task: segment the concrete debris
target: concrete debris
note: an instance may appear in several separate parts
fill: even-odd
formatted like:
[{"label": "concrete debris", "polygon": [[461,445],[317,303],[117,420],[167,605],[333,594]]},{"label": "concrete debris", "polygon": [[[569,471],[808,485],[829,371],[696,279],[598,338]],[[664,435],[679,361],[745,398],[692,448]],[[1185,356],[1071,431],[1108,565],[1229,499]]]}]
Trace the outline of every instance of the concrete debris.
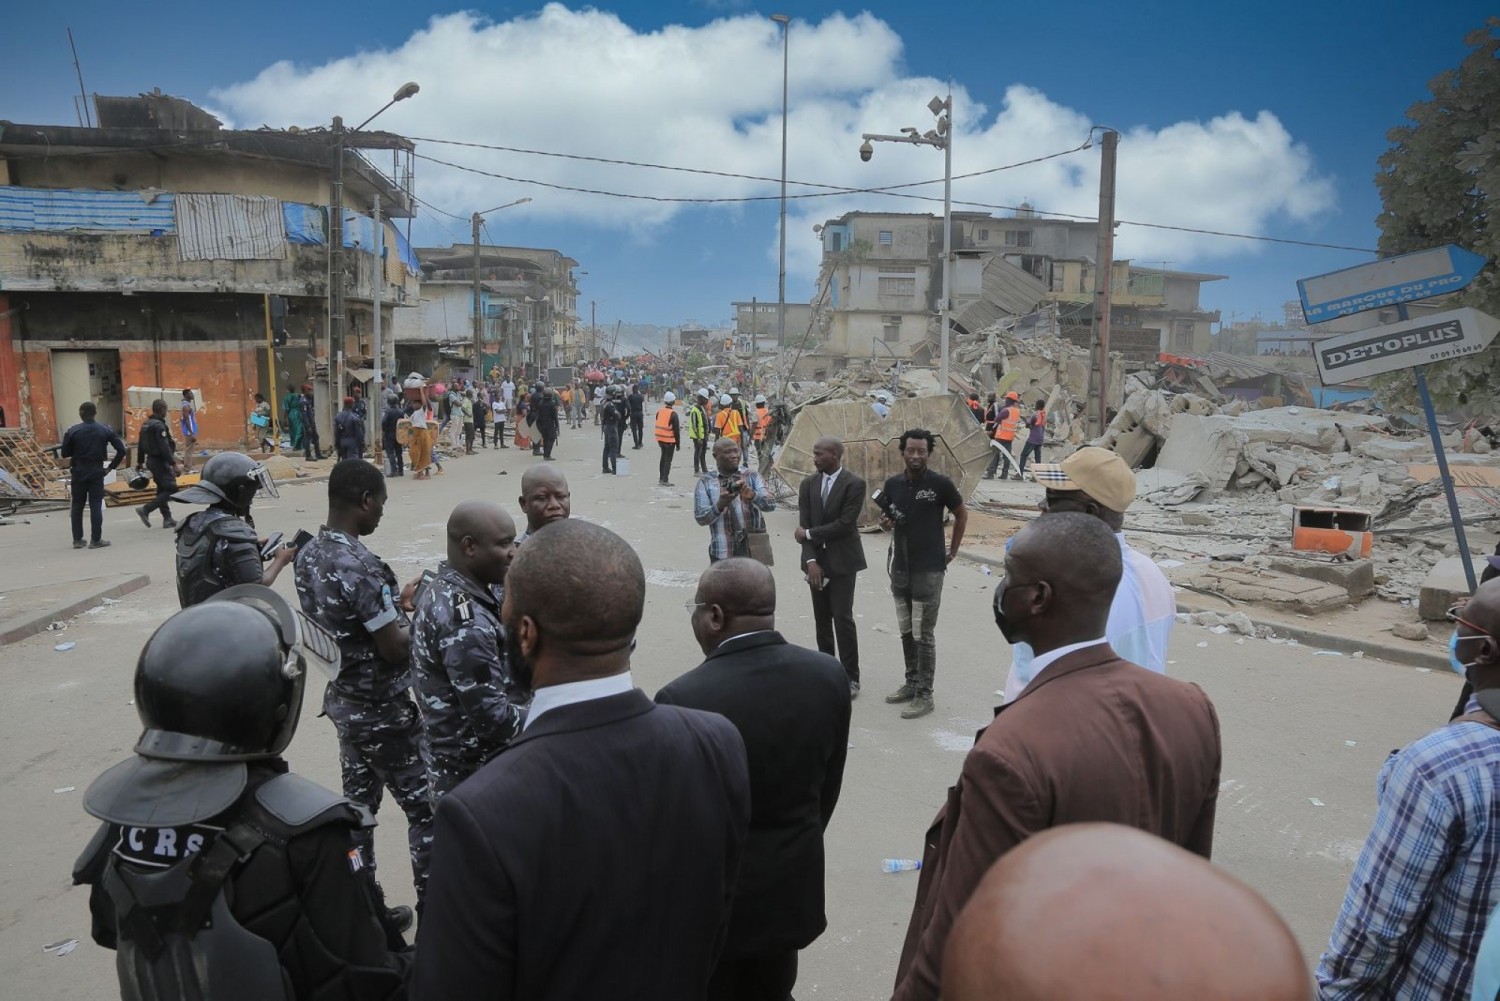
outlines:
[{"label": "concrete debris", "polygon": [[1412,641],[1423,641],[1429,638],[1429,630],[1425,623],[1420,622],[1395,622],[1390,629],[1395,637]]}]

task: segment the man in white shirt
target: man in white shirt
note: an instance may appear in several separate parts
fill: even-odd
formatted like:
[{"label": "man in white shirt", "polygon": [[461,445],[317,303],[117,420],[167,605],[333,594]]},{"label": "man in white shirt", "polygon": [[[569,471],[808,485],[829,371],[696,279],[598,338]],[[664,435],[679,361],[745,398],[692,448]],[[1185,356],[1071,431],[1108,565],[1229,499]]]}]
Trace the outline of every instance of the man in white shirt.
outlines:
[{"label": "man in white shirt", "polygon": [[[1031,466],[1037,482],[1047,489],[1041,508],[1044,514],[1069,510],[1090,514],[1105,522],[1119,539],[1124,563],[1122,578],[1110,607],[1106,637],[1121,658],[1165,674],[1167,646],[1176,611],[1172,586],[1151,558],[1126,544],[1122,530],[1124,513],[1135,497],[1135,476],[1126,463],[1113,451],[1092,446],[1079,449],[1061,463],[1038,463]],[[1013,660],[1003,693],[1007,703],[1015,699],[1041,670],[1028,644],[1019,642],[1012,647]]]}]

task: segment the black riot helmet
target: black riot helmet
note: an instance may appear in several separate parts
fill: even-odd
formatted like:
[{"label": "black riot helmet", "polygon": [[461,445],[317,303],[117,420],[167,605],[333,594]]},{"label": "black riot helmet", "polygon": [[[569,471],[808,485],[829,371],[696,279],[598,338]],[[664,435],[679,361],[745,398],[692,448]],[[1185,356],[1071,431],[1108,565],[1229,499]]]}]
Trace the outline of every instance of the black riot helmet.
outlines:
[{"label": "black riot helmet", "polygon": [[339,656],[335,638],[266,586],[248,583],[224,590],[209,600],[179,612],[157,629],[141,652],[135,676],[136,705],[145,730],[135,750],[143,757],[171,761],[244,761],[277,756],[288,746],[297,726],[308,669],[314,667],[336,674]]},{"label": "black riot helmet", "polygon": [[223,452],[210,457],[202,468],[199,483],[177,492],[171,498],[185,503],[226,504],[241,515],[247,514],[256,491],[263,489],[272,497],[279,496],[273,480],[265,466],[249,456],[235,452]]}]

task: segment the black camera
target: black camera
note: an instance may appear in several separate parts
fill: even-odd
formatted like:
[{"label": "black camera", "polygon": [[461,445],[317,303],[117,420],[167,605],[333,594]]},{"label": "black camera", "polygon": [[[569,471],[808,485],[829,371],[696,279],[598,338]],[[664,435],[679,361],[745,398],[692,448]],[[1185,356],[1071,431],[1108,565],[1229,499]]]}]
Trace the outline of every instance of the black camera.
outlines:
[{"label": "black camera", "polygon": [[876,490],[871,497],[886,517],[897,527],[905,527],[907,516],[889,497],[886,493],[880,490]]},{"label": "black camera", "polygon": [[729,476],[721,476],[721,490],[724,495],[738,495],[744,485],[744,479],[738,474],[734,474]]}]

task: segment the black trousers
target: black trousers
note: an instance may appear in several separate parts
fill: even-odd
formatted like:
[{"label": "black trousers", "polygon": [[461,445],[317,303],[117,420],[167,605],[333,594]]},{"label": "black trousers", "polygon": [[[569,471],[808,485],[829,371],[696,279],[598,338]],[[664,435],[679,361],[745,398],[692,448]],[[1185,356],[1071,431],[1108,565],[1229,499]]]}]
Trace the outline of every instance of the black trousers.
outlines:
[{"label": "black trousers", "polygon": [[708,442],[706,438],[702,439],[693,439],[693,452],[694,474],[706,473],[708,469],[706,459]]},{"label": "black trousers", "polygon": [[83,540],[83,511],[86,502],[90,512],[91,542],[99,542],[102,538],[104,487],[104,469],[98,464],[72,468],[70,512],[72,534],[75,541]]},{"label": "black trousers", "polygon": [[632,414],[629,418],[630,431],[633,439],[633,448],[638,449],[643,447],[644,415],[636,415]]},{"label": "black trousers", "polygon": [[169,505],[169,498],[177,489],[175,473],[171,463],[157,458],[147,458],[147,465],[155,486],[155,495],[152,500],[143,506],[142,510],[148,515],[153,511],[160,511],[164,520],[168,521],[172,518]]},{"label": "black trousers", "polygon": [[838,656],[851,682],[859,682],[860,674],[857,636],[853,605],[857,574],[842,574],[826,576],[827,584],[823,589],[811,588],[817,647],[821,653]]},{"label": "black trousers", "polygon": [[798,953],[795,949],[784,953],[732,959],[721,959],[710,979],[705,1001],[789,1001],[797,976]]},{"label": "black trousers", "polygon": [[661,453],[659,465],[659,482],[668,483],[671,468],[677,447],[675,444],[658,442]]},{"label": "black trousers", "polygon": [[304,423],[304,461],[311,460],[315,457],[321,460],[322,456],[319,437],[315,425]]},{"label": "black trousers", "polygon": [[607,423],[604,427],[604,440],[602,462],[602,472],[612,474],[616,473],[616,462],[618,458],[621,441],[621,428],[617,425]]},{"label": "black trousers", "polygon": [[383,448],[386,454],[389,470],[392,475],[404,475],[403,448],[394,436],[390,435],[383,438]]}]

